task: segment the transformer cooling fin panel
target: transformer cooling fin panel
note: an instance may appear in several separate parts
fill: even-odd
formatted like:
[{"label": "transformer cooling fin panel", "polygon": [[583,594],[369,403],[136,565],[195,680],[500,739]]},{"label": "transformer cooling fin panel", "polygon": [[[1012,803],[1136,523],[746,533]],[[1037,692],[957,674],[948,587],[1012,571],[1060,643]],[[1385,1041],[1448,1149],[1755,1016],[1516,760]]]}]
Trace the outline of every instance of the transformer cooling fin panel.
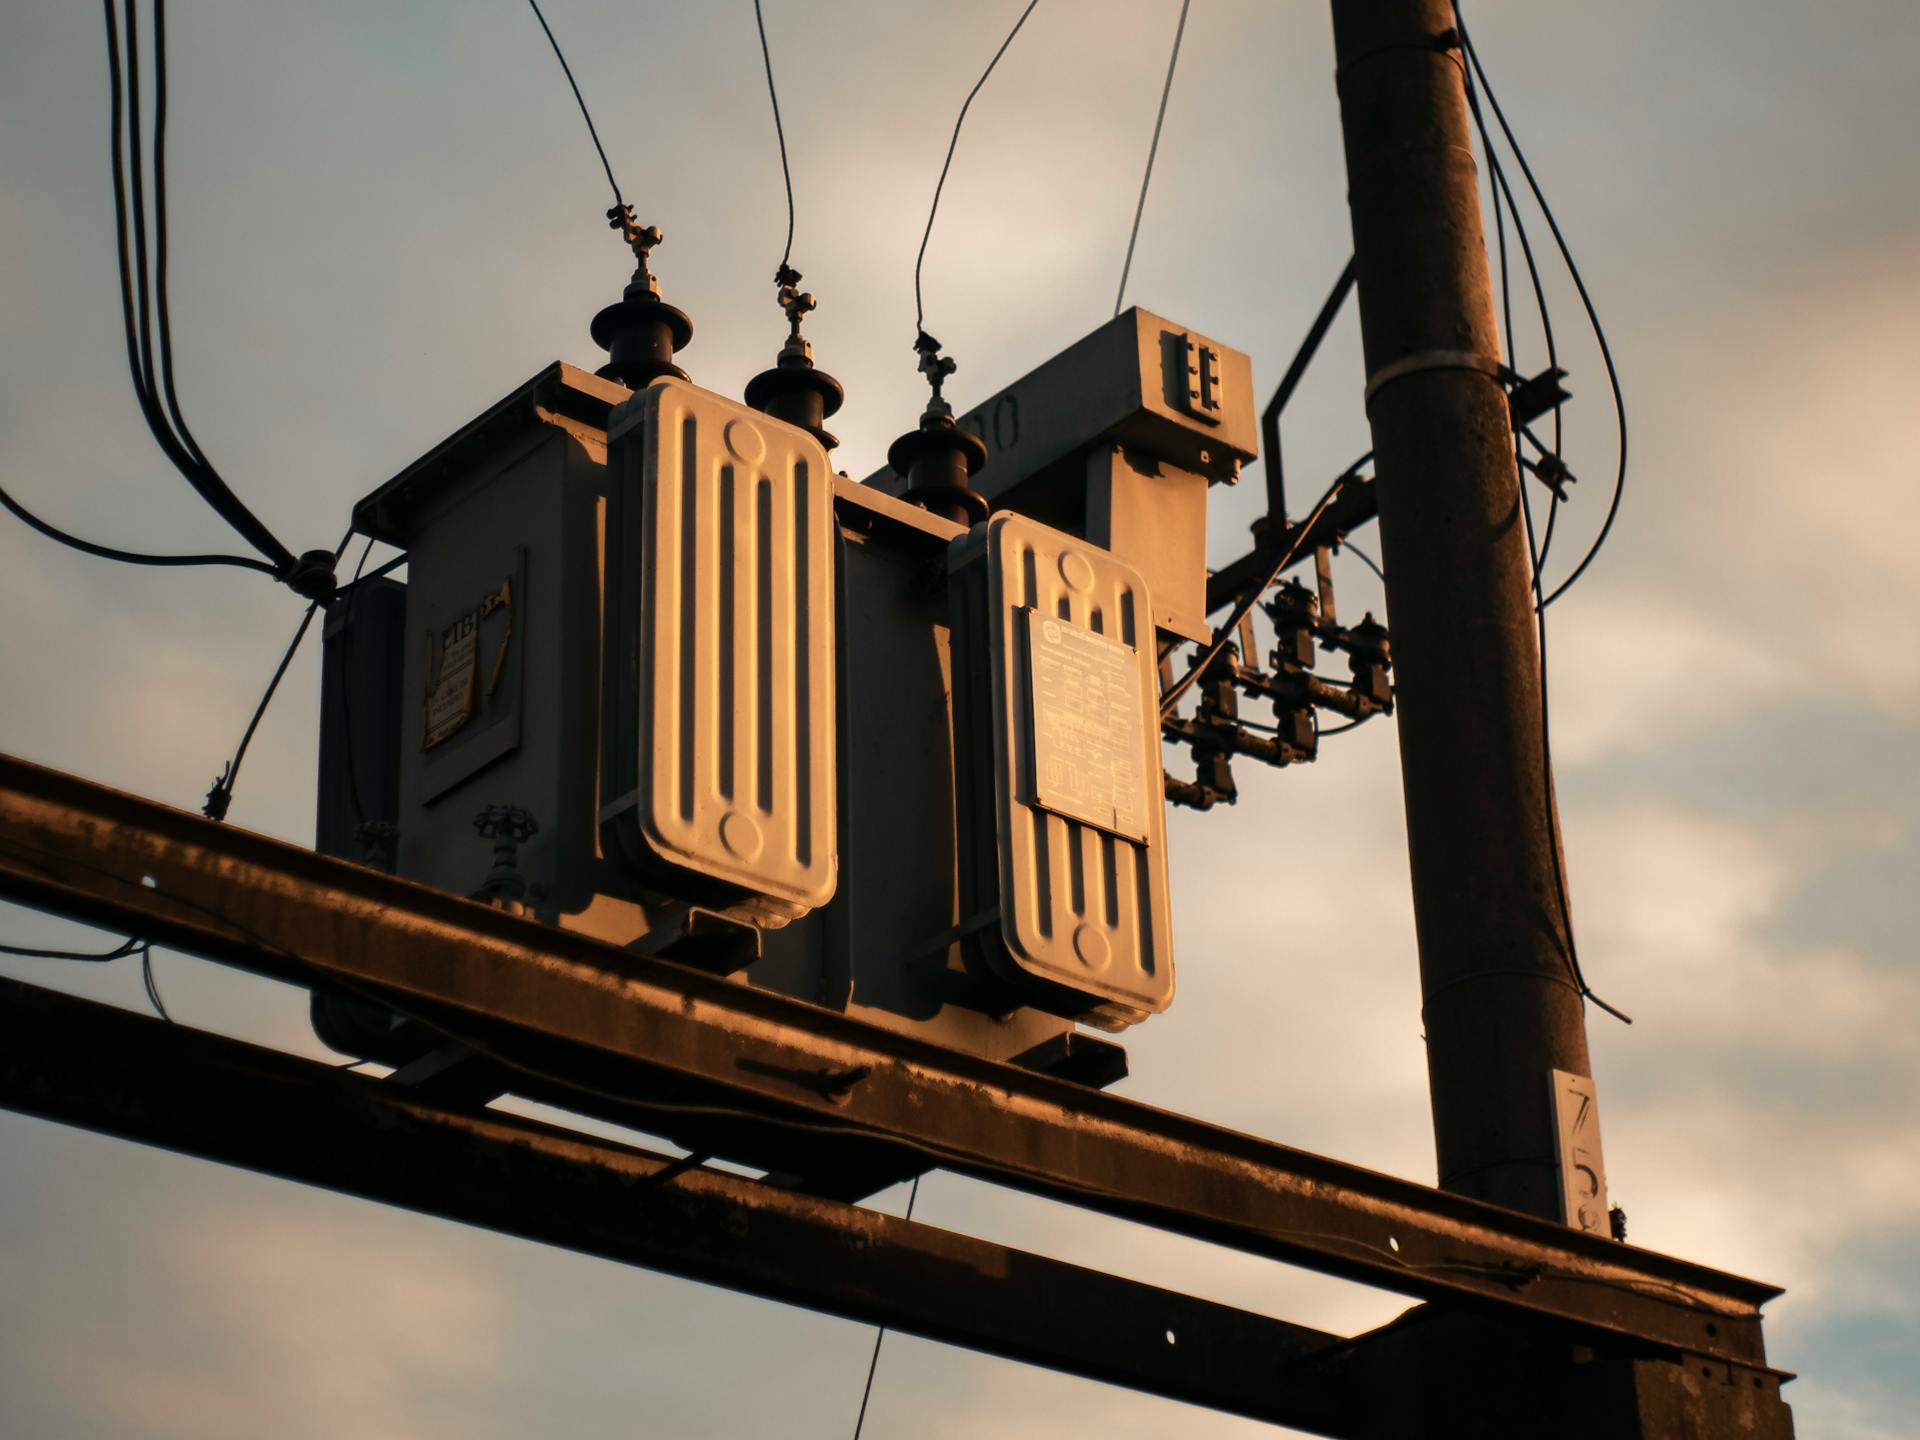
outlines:
[{"label": "transformer cooling fin panel", "polygon": [[1124,1024],[1166,1009],[1174,992],[1162,774],[1159,753],[1153,610],[1145,582],[1136,570],[1100,548],[1009,512],[988,521],[985,536],[1001,923],[1007,955],[1026,977],[1086,995],[1094,1023]]},{"label": "transformer cooling fin panel", "polygon": [[[627,481],[638,493],[609,503],[608,625],[628,616],[632,640],[610,635],[632,674],[631,704],[609,703],[610,747],[622,747],[633,790],[623,809],[651,857],[662,866],[747,892],[792,917],[826,902],[836,881],[836,816],[832,472],[823,449],[811,435],[691,385],[664,380],[643,391],[615,420]],[[608,686],[623,684],[617,666],[608,666]]]}]

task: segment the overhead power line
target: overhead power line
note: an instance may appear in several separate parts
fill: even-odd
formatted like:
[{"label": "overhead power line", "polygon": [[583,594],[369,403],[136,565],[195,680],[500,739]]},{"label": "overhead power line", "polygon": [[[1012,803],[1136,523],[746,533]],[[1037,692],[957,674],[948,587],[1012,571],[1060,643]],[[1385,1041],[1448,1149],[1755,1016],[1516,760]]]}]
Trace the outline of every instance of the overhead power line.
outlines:
[{"label": "overhead power line", "polygon": [[787,212],[786,238],[778,271],[782,273],[787,271],[791,258],[795,228],[795,205],[793,187],[781,115],[760,0],[754,0],[754,11],[776,133],[785,189]]},{"label": "overhead power line", "polygon": [[1152,174],[1191,0],[1182,0],[1179,17],[1162,93],[1160,99],[1142,183],[1130,234],[1113,313],[1118,316],[1121,309]]},{"label": "overhead power line", "polygon": [[[883,1324],[877,1329],[852,1440],[860,1440],[877,1370],[877,1364],[888,1327]],[[903,1218],[910,1221],[916,1204],[922,1176],[914,1176]]]},{"label": "overhead power line", "polygon": [[924,333],[924,306],[922,296],[922,271],[924,259],[944,185],[952,162],[959,134],[971,104],[1037,5],[1038,0],[1030,0],[968,94],[958,114],[936,187],[915,263],[914,284],[916,311],[916,332]]},{"label": "overhead power line", "polygon": [[561,67],[585,122],[613,194],[616,210],[624,210],[624,199],[589,109],[561,47],[536,0],[529,0],[530,7],[535,15]]},{"label": "overhead power line", "polygon": [[[288,646],[255,708],[233,756],[209,790],[202,813],[214,821],[223,821],[228,811],[241,764],[258,727],[316,614],[322,607],[322,601],[316,598],[307,607]],[[334,551],[333,560],[337,563],[353,533],[350,527]]]},{"label": "overhead power line", "polygon": [[[125,51],[114,0],[103,0],[109,67],[110,124],[117,254],[124,330],[130,374],[141,413],[158,446],[206,504],[266,560],[262,568],[310,599],[331,594],[333,579],[322,551],[295,556],[229,487],[194,436],[180,404],[174,370],[168,275],[168,199],[165,156],[168,101],[165,0],[153,0],[153,154],[149,163],[144,144],[137,0],[124,0]],[[41,523],[34,528],[87,553],[144,564],[236,564],[232,557],[146,557],[80,541]],[[152,168],[152,219],[149,225],[147,169]]]},{"label": "overhead power line", "polygon": [[[1522,467],[1522,439],[1515,434],[1515,471],[1529,555],[1539,669],[1540,746],[1545,812],[1543,821],[1548,843],[1558,912],[1565,941],[1565,958],[1568,971],[1580,995],[1625,1024],[1632,1024],[1631,1017],[1595,993],[1584,975],[1574,934],[1559,829],[1552,802],[1552,762],[1548,656],[1547,597],[1543,596],[1542,570],[1546,547],[1537,539],[1526,472]],[[1466,97],[1493,183],[1492,197],[1498,245],[1503,326],[1510,367],[1516,363],[1511,291],[1502,209],[1510,216],[1529,275],[1550,364],[1558,363],[1551,315],[1526,226],[1485,123],[1477,92],[1485,89],[1484,75],[1473,56],[1456,0],[1453,10],[1463,46],[1474,69],[1464,77]],[[1558,405],[1555,409],[1555,445],[1551,453],[1557,462],[1561,435]],[[1621,465],[1624,474],[1625,438],[1623,409],[1615,405],[1621,426]],[[1560,498],[1557,490],[1551,503],[1547,539],[1550,544],[1552,516],[1557,514]],[[1588,560],[1605,539],[1605,525]],[[1520,157],[1507,130],[1508,141],[1517,161]],[[1540,200],[1538,188],[1534,187],[1535,199]],[[1593,320],[1597,336],[1599,322]],[[1612,370],[1610,357],[1608,363],[1610,377]]]},{"label": "overhead power line", "polygon": [[1582,304],[1606,370],[1616,416],[1618,453],[1615,484],[1601,528],[1579,563],[1563,581],[1539,600],[1542,607],[1552,604],[1583,576],[1610,536],[1623,496],[1628,457],[1628,427],[1623,395],[1611,349],[1585,281],[1553,213],[1495,94],[1455,0],[1454,14],[1463,49],[1504,137],[1550,230]]}]

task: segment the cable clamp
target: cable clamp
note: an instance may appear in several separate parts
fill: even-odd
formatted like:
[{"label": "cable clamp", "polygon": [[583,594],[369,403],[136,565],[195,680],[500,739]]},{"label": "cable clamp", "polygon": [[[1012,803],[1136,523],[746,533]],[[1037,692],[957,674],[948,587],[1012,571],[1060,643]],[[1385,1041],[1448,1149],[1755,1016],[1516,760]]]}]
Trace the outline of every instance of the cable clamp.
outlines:
[{"label": "cable clamp", "polygon": [[1477,371],[1503,383],[1508,370],[1497,357],[1469,351],[1439,349],[1418,352],[1386,365],[1368,377],[1364,393],[1364,403],[1369,406],[1376,393],[1386,385],[1410,375],[1433,370],[1460,370]]}]

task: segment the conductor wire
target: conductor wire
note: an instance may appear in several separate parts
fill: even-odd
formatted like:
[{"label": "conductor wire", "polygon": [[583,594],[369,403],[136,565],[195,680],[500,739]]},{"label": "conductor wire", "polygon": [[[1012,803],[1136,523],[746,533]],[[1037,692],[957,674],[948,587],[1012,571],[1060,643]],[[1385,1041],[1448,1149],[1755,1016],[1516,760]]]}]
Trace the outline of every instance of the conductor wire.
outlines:
[{"label": "conductor wire", "polygon": [[537,0],[528,1],[561,67],[582,115],[612,191],[617,209],[623,209],[625,202],[590,112],[568,62]]},{"label": "conductor wire", "polygon": [[777,138],[785,188],[787,215],[786,239],[779,270],[783,272],[787,270],[791,258],[795,229],[795,205],[792,181],[782,121],[760,0],[754,0],[754,11]]},{"label": "conductor wire", "polygon": [[924,308],[922,296],[922,271],[925,255],[941,196],[957,145],[958,136],[971,104],[1037,5],[1038,0],[1030,0],[966,98],[959,112],[936,186],[927,222],[916,258],[914,274],[916,313],[916,332],[924,332]]},{"label": "conductor wire", "polygon": [[[871,1394],[881,1348],[887,1333],[887,1326],[883,1324],[877,1330],[852,1440],[860,1440]],[[917,1175],[913,1179],[903,1219],[911,1221],[922,1177]]]},{"label": "conductor wire", "polygon": [[1152,174],[1191,0],[1182,0],[1181,8],[1155,124],[1115,302],[1113,315],[1117,317],[1120,313]]}]

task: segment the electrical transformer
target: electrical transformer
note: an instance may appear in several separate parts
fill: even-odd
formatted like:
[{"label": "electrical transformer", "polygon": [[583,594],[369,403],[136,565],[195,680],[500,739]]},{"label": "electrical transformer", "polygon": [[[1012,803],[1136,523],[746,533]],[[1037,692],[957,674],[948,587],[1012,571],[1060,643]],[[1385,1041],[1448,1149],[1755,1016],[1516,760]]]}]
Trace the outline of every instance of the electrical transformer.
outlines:
[{"label": "electrical transformer", "polygon": [[[353,587],[329,624],[323,683],[320,847],[433,885],[988,1056],[1106,1083],[1125,1071],[1122,1052],[1077,1027],[1122,1028],[1167,1008],[1174,992],[1158,709],[1160,644],[1205,635],[1205,494],[1252,456],[1253,410],[1245,358],[1142,311],[1131,311],[961,418],[989,452],[975,483],[998,513],[971,527],[907,502],[892,472],[862,485],[832,471],[820,425],[791,424],[667,374],[635,389],[555,364],[360,502],[357,528],[406,551],[407,576]],[[323,996],[315,1020],[331,1044],[372,1055],[392,1028],[366,1007]]]}]

